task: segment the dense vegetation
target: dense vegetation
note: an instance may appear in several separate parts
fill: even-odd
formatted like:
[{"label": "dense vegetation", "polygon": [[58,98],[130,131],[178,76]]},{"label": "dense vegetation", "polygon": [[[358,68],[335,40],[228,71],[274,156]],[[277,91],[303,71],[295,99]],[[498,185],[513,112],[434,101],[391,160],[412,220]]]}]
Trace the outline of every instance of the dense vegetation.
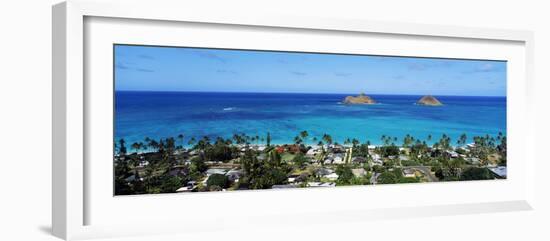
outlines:
[{"label": "dense vegetation", "polygon": [[[384,144],[374,147],[367,141],[363,143],[356,139],[345,139],[342,147],[328,133],[318,137],[312,136],[306,131],[301,131],[294,139],[294,144],[272,145],[270,133],[266,133],[265,137],[236,134],[228,139],[219,137],[213,140],[208,137],[197,139],[193,137],[186,139],[184,135],[155,140],[150,138],[128,145],[123,138],[115,142],[114,182],[116,195],[152,193],[172,193],[188,185],[192,191],[210,191],[246,189],[268,189],[276,185],[290,185],[294,187],[308,187],[312,182],[321,183],[333,183],[337,185],[352,185],[410,183],[433,181],[483,180],[496,178],[486,166],[490,165],[506,166],[506,137],[500,132],[495,138],[488,135],[472,137],[474,144],[466,146],[467,137],[464,133],[454,144],[449,136],[443,134],[437,141],[430,135],[423,141],[407,134],[400,142],[396,137],[382,136],[380,140]],[[206,174],[209,169],[220,168],[231,169],[238,173],[234,179],[220,173]],[[316,150],[313,155],[307,152],[314,149],[305,143],[316,143]],[[329,173],[335,173],[337,178],[328,178]],[[409,169],[409,177],[402,174]],[[410,170],[414,171],[413,178],[410,174]]]}]

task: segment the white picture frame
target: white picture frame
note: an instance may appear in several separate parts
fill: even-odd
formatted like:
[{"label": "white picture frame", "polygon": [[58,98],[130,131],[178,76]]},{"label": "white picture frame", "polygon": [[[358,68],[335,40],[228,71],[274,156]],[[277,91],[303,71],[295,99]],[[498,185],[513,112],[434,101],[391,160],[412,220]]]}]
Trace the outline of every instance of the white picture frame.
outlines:
[{"label": "white picture frame", "polygon": [[[479,184],[481,188],[493,189],[497,194],[506,190],[513,190],[511,194],[496,195],[492,198],[470,197],[454,202],[450,199],[437,202],[423,202],[419,200],[407,202],[396,202],[389,205],[375,205],[371,208],[357,208],[352,201],[348,208],[330,208],[317,212],[313,207],[309,210],[295,210],[288,207],[270,210],[252,205],[250,212],[230,213],[239,216],[235,219],[244,221],[254,216],[256,225],[266,224],[289,225],[295,223],[287,217],[298,215],[307,222],[323,222],[321,216],[328,215],[339,221],[354,221],[400,217],[414,217],[522,210],[532,210],[534,199],[534,171],[535,165],[534,144],[531,103],[532,99],[533,33],[526,31],[487,29],[463,27],[382,22],[342,19],[328,19],[273,15],[262,13],[243,15],[209,15],[206,9],[193,9],[178,1],[161,1],[139,2],[118,0],[107,2],[72,0],[53,6],[53,169],[52,218],[53,234],[64,239],[78,239],[127,235],[182,232],[193,232],[202,230],[200,219],[193,224],[182,224],[176,213],[168,216],[149,213],[140,218],[150,220],[157,225],[146,228],[136,228],[130,223],[122,224],[115,219],[117,209],[122,215],[124,207],[135,205],[160,205],[169,208],[182,203],[182,195],[148,195],[116,200],[117,204],[104,201],[90,209],[90,202],[95,202],[95,195],[90,184],[88,170],[95,167],[85,160],[92,146],[86,141],[92,109],[89,98],[96,99],[87,89],[93,88],[101,90],[101,86],[91,86],[86,83],[86,68],[95,68],[94,61],[87,58],[86,34],[103,32],[86,29],[86,19],[107,18],[125,21],[154,22],[149,28],[165,24],[205,24],[222,25],[227,32],[233,28],[276,29],[280,32],[298,30],[304,33],[312,31],[319,35],[348,33],[386,35],[398,38],[420,38],[437,41],[464,42],[472,41],[489,46],[498,42],[516,46],[509,56],[514,59],[511,63],[513,79],[508,81],[509,93],[517,100],[508,107],[513,114],[507,115],[512,124],[507,128],[515,128],[510,137],[509,148],[517,150],[512,155],[519,160],[514,162],[520,173],[501,184],[487,183],[472,183],[450,184],[443,186],[431,185],[427,188],[419,187],[405,188],[410,192],[433,192],[440,189],[457,188],[469,189]],[[344,196],[356,191],[358,196],[379,193],[383,196],[403,191],[403,185],[370,188],[355,187],[309,191],[262,191],[257,194],[250,192],[231,194],[210,194],[185,196],[193,205],[208,204],[220,199],[229,201],[244,198],[262,202],[279,198],[285,194],[306,199],[310,196],[321,197],[328,195]],[[210,228],[225,228],[233,226],[223,220],[211,224]],[[90,223],[90,216],[97,212],[105,217]],[[501,56],[493,50],[487,52],[485,56]],[[455,53],[445,57],[466,57]],[[104,218],[113,215],[113,222],[109,222]],[[144,38],[138,41],[156,41]],[[169,224],[175,221],[181,226]],[[105,38],[91,38],[98,41]],[[513,85],[514,93],[509,92]],[[440,55],[435,51],[431,55]],[[190,216],[199,214],[191,212]],[[139,35],[125,34],[134,37]],[[115,40],[107,38],[107,42]]]}]

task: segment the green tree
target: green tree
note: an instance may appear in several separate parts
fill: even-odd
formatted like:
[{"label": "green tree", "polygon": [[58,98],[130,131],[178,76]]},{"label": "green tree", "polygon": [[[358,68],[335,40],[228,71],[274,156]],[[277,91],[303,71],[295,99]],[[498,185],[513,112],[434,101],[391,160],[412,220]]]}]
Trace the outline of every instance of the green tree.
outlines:
[{"label": "green tree", "polygon": [[265,189],[270,188],[274,185],[279,184],[285,184],[287,180],[287,174],[290,170],[281,159],[280,155],[274,150],[268,153],[268,161],[261,161],[257,159],[257,153],[251,149],[245,151],[244,155],[241,159],[241,164],[244,175],[239,181],[239,183],[246,184],[251,189]]},{"label": "green tree", "polygon": [[180,140],[180,145],[178,149],[182,149],[184,144],[184,136],[183,134],[179,134],[178,137],[179,142]]},{"label": "green tree", "polygon": [[307,140],[307,138],[309,135],[309,133],[305,130],[301,132],[300,131],[300,136],[303,140]]},{"label": "green tree", "polygon": [[333,143],[333,140],[331,136],[327,134],[324,134],[322,138],[326,143],[330,145],[331,144]]},{"label": "green tree", "polygon": [[209,176],[207,182],[207,187],[217,186],[223,188],[227,188],[229,183],[228,179],[225,175],[221,174],[213,174]]},{"label": "green tree", "polygon": [[294,156],[293,161],[294,165],[299,168],[304,168],[308,162],[308,160],[302,152],[300,152]]},{"label": "green tree", "polygon": [[127,152],[127,150],[125,146],[125,140],[121,138],[119,141],[119,155],[121,156],[125,156]]},{"label": "green tree", "polygon": [[134,153],[136,153],[141,149],[142,143],[136,142],[134,142],[131,146],[133,150],[134,148]]},{"label": "green tree", "polygon": [[193,137],[188,141],[188,145],[191,146],[192,146],[196,143],[196,139]]},{"label": "green tree", "polygon": [[338,165],[335,171],[338,176],[337,183],[341,185],[349,185],[354,177],[350,166],[346,165]]},{"label": "green tree", "polygon": [[399,147],[398,147],[394,145],[387,145],[389,146],[384,146],[378,147],[378,149],[381,155],[385,157],[391,156],[395,156],[399,154]]},{"label": "green tree", "polygon": [[165,175],[161,178],[160,183],[160,192],[165,193],[173,193],[182,186],[183,183],[181,178],[176,176],[166,175]]},{"label": "green tree", "polygon": [[302,138],[299,136],[295,136],[294,139],[295,144],[299,145],[300,144],[303,142]]},{"label": "green tree", "polygon": [[462,172],[460,176],[460,180],[489,180],[495,178],[492,174],[487,168],[469,167]]},{"label": "green tree", "polygon": [[377,182],[381,184],[391,184],[398,183],[399,181],[399,177],[393,172],[388,171],[384,172],[378,177]]},{"label": "green tree", "polygon": [[465,145],[467,140],[467,136],[464,132],[463,135],[462,133],[457,141],[457,144],[460,145]]},{"label": "green tree", "polygon": [[358,140],[354,138],[353,138],[351,142],[353,147],[354,147],[354,148],[358,146],[360,142],[358,141],[360,140]]}]

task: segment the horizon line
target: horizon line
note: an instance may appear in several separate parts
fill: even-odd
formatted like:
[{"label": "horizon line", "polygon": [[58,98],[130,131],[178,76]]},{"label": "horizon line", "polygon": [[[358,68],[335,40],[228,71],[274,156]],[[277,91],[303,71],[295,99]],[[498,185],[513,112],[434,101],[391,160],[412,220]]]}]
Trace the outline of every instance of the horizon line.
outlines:
[{"label": "horizon line", "polygon": [[466,97],[507,97],[507,95],[467,95],[445,94],[398,94],[376,93],[371,93],[359,92],[354,94],[352,93],[345,93],[341,92],[337,93],[325,92],[273,92],[251,91],[206,91],[184,90],[114,90],[114,92],[156,92],[179,93],[233,93],[256,94],[323,94],[346,95],[358,95],[362,93],[366,95],[380,95],[403,96],[426,96],[430,95],[433,96]]}]

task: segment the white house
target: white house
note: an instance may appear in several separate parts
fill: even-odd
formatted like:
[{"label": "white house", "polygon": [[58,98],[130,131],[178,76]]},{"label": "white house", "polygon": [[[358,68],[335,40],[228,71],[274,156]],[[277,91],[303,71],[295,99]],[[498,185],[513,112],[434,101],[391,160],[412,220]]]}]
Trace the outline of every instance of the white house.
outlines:
[{"label": "white house", "polygon": [[501,178],[506,178],[507,176],[507,167],[505,166],[500,166],[496,167],[492,167],[488,169],[498,177]]},{"label": "white house", "polygon": [[313,157],[321,152],[319,149],[315,148],[313,148],[309,149],[306,153],[306,156],[309,157]]},{"label": "white house", "polygon": [[241,170],[233,169],[231,170],[230,170],[225,174],[228,178],[228,180],[232,181],[236,181],[242,176],[243,172]]},{"label": "white house", "polygon": [[339,176],[335,173],[331,173],[331,174],[324,176],[326,178],[332,181],[333,181],[337,180]]},{"label": "white house", "polygon": [[334,160],[332,157],[328,157],[324,160],[324,164],[332,164]]},{"label": "white house", "polygon": [[342,155],[335,155],[333,162],[333,164],[342,164],[344,163],[344,159],[343,159]]},{"label": "white house", "polygon": [[211,168],[206,171],[206,175],[209,176],[213,174],[218,174],[225,175],[227,171],[228,170],[222,169]]},{"label": "white house", "polygon": [[406,168],[402,170],[403,176],[406,177],[416,177],[415,172],[416,172],[415,169],[410,168]]},{"label": "white house", "polygon": [[368,173],[362,168],[356,168],[358,169],[353,169],[351,170],[354,176],[357,177],[361,177],[366,175]]}]

